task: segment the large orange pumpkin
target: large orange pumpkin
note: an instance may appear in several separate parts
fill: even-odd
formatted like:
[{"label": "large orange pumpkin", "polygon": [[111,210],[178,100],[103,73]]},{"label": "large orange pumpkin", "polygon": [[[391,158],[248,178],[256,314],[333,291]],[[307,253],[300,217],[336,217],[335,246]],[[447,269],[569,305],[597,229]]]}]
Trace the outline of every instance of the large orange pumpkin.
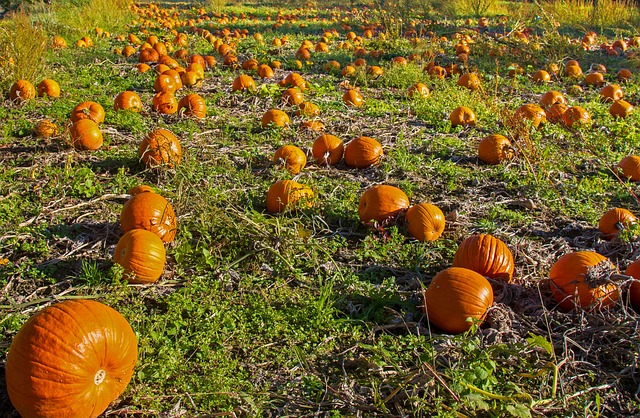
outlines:
[{"label": "large orange pumpkin", "polygon": [[599,221],[598,229],[599,229],[605,239],[611,239],[627,228],[632,224],[636,224],[637,219],[633,213],[626,209],[622,208],[613,208],[603,214]]},{"label": "large orange pumpkin", "polygon": [[139,146],[139,156],[141,161],[149,167],[153,167],[161,165],[165,165],[172,167],[180,163],[182,152],[180,143],[177,137],[172,133],[165,129],[156,129],[143,138]]},{"label": "large orange pumpkin", "polygon": [[280,110],[276,109],[271,109],[264,113],[261,119],[261,125],[264,129],[272,125],[282,127],[289,126],[290,122],[289,116],[284,112]]},{"label": "large orange pumpkin", "polygon": [[71,114],[71,118],[72,122],[76,122],[81,119],[89,119],[93,121],[98,124],[102,123],[105,118],[105,112],[103,107],[99,103],[91,101],[86,101],[79,104],[72,110]]},{"label": "large orange pumpkin", "polygon": [[465,73],[458,78],[457,84],[460,86],[465,87],[470,90],[476,90],[480,87],[481,83],[480,78],[474,73]]},{"label": "large orange pumpkin", "polygon": [[69,131],[73,147],[79,150],[97,150],[103,145],[103,136],[97,124],[93,120],[87,119],[80,119],[71,126]]},{"label": "large orange pumpkin", "polygon": [[36,92],[35,88],[32,83],[27,80],[18,80],[11,86],[10,91],[10,98],[12,101],[16,101],[20,102],[32,99],[36,96]]},{"label": "large orange pumpkin", "polygon": [[372,138],[364,136],[359,137],[354,139],[345,146],[344,153],[344,159],[347,166],[357,168],[366,168],[378,164],[379,161],[383,154],[383,149],[381,144],[376,140]]},{"label": "large orange pumpkin", "polygon": [[284,166],[291,174],[296,175],[305,167],[307,161],[306,154],[298,147],[294,145],[284,145],[277,150],[273,157],[274,164],[283,164]]},{"label": "large orange pumpkin", "polygon": [[49,79],[43,79],[37,86],[38,96],[40,97],[47,96],[51,98],[56,98],[60,96],[61,92],[60,86],[55,80]]},{"label": "large orange pumpkin", "polygon": [[343,95],[343,102],[348,106],[357,107],[361,107],[364,103],[363,97],[358,90],[352,89],[348,89]]},{"label": "large orange pumpkin", "polygon": [[137,343],[135,334],[126,319],[115,310],[101,303],[90,300],[68,300],[48,307],[31,317],[21,328],[13,340],[7,354],[6,369],[7,390],[12,403],[22,417],[57,418],[61,417],[92,418],[99,416],[126,388],[132,376],[137,359]]},{"label": "large orange pumpkin", "polygon": [[113,257],[114,262],[122,266],[125,271],[125,278],[131,283],[152,283],[159,279],[164,269],[166,256],[164,244],[158,236],[152,232],[142,229],[132,229],[124,234],[120,239],[117,244]]},{"label": "large orange pumpkin", "polygon": [[518,120],[529,120],[531,124],[534,128],[538,128],[540,124],[546,122],[546,114],[544,110],[539,106],[534,104],[524,104],[519,107],[515,110],[514,117]]},{"label": "large orange pumpkin", "polygon": [[276,213],[282,212],[288,207],[294,207],[300,204],[304,207],[311,207],[313,204],[314,193],[309,187],[292,180],[279,180],[270,186],[267,193],[266,205],[269,212]]},{"label": "large orange pumpkin", "polygon": [[509,139],[499,134],[492,134],[482,139],[478,147],[478,156],[480,160],[487,164],[494,165],[498,164],[501,162],[512,158],[514,154],[514,150]]},{"label": "large orange pumpkin", "polygon": [[330,134],[323,134],[314,141],[312,149],[312,153],[316,161],[320,165],[335,165],[342,159],[344,152],[344,145],[342,139]]},{"label": "large orange pumpkin", "polygon": [[454,334],[461,333],[468,330],[473,324],[468,318],[483,320],[489,307],[493,304],[493,291],[489,282],[481,275],[469,269],[458,267],[451,267],[437,274],[423,293],[423,307],[430,322],[446,332]]},{"label": "large orange pumpkin", "polygon": [[358,208],[359,216],[361,221],[366,223],[372,220],[379,222],[396,215],[402,210],[408,208],[410,204],[409,199],[405,193],[399,188],[392,186],[383,184],[370,187],[363,194],[360,200]]},{"label": "large orange pumpkin", "polygon": [[251,76],[245,74],[241,74],[235,78],[232,84],[232,91],[244,91],[246,90],[252,92],[256,91],[256,86],[255,82]]},{"label": "large orange pumpkin", "polygon": [[630,180],[636,182],[640,181],[640,156],[631,155],[623,158],[619,163],[617,167],[621,170],[621,176]]},{"label": "large orange pumpkin", "polygon": [[158,194],[151,192],[143,192],[134,195],[124,204],[120,216],[121,229],[125,233],[134,229],[144,229],[152,232],[159,236],[163,242],[172,242],[176,233],[176,215],[171,205],[165,198]]},{"label": "large orange pumpkin", "polygon": [[182,109],[185,116],[193,116],[199,119],[202,119],[206,117],[207,108],[204,100],[199,94],[193,93],[186,96],[182,97],[178,103],[178,111],[180,113]]},{"label": "large orange pumpkin", "polygon": [[504,242],[499,239],[487,234],[481,234],[468,237],[461,243],[453,259],[452,266],[468,268],[484,276],[509,283],[512,279],[514,271],[514,261],[512,253]]},{"label": "large orange pumpkin", "polygon": [[177,112],[178,108],[178,102],[173,92],[159,92],[154,95],[152,100],[153,108],[156,112],[163,114],[173,114]]},{"label": "large orange pumpkin", "polygon": [[551,281],[552,294],[562,309],[569,311],[578,307],[589,310],[609,307],[619,299],[619,291],[617,286],[608,280],[609,274],[617,272],[617,268],[605,257],[595,252],[585,251],[568,253],[560,257],[553,266],[549,274]]},{"label": "large orange pumpkin", "polygon": [[405,215],[405,220],[407,224],[407,230],[412,237],[420,241],[435,241],[443,233],[446,224],[444,215],[441,209],[433,204],[425,203],[421,203],[412,206],[408,209]]},{"label": "large orange pumpkin", "polygon": [[143,107],[142,102],[138,94],[132,91],[125,91],[117,95],[114,101],[114,110],[129,110],[133,112],[140,112]]},{"label": "large orange pumpkin", "polygon": [[465,106],[459,106],[452,111],[449,118],[450,122],[453,127],[458,126],[472,126],[476,124],[476,116],[472,109]]}]

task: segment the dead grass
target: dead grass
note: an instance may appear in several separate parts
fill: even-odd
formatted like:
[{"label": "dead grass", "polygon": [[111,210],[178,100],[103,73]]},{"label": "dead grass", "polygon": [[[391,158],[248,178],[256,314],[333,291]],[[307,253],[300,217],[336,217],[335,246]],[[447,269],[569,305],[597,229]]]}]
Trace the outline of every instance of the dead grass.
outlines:
[{"label": "dead grass", "polygon": [[633,31],[640,23],[640,13],[634,1],[630,0],[598,0],[596,9],[591,0],[563,0],[561,1],[545,1],[540,4],[543,10],[553,16],[556,20],[564,25],[579,27],[588,26],[597,27],[603,30],[609,28],[627,28]]}]

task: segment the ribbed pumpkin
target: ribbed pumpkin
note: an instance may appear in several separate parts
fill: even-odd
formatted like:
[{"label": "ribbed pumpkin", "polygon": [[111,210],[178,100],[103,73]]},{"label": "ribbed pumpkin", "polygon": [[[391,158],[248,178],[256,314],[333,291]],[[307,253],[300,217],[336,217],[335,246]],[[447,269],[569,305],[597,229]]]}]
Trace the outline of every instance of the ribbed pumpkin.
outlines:
[{"label": "ribbed pumpkin", "polygon": [[511,142],[505,136],[498,134],[493,134],[486,137],[479,143],[478,150],[478,158],[486,164],[495,165],[505,160],[512,159],[514,152]]},{"label": "ribbed pumpkin", "polygon": [[359,137],[354,139],[345,146],[344,157],[345,162],[349,167],[360,168],[367,168],[378,163],[383,154],[383,149],[381,144],[376,140],[372,138],[364,136]]},{"label": "ribbed pumpkin", "polygon": [[276,109],[271,109],[264,113],[261,119],[261,125],[264,129],[272,125],[282,127],[289,126],[290,122],[289,116],[284,112],[280,110]]},{"label": "ribbed pumpkin", "polygon": [[255,82],[251,76],[245,74],[241,74],[235,78],[232,84],[232,91],[242,91],[247,90],[253,93],[256,89],[256,85]]},{"label": "ribbed pumpkin", "polygon": [[293,175],[298,174],[305,166],[307,161],[306,154],[298,147],[294,145],[284,145],[276,151],[273,157],[273,162],[276,164],[281,164]]},{"label": "ribbed pumpkin", "polygon": [[87,119],[80,119],[71,126],[69,131],[72,144],[77,150],[97,150],[103,145],[103,136],[97,124],[93,120]]},{"label": "ribbed pumpkin", "polygon": [[593,72],[586,75],[584,81],[587,86],[595,86],[599,87],[605,84],[604,75],[601,73],[597,72]]},{"label": "ribbed pumpkin", "polygon": [[605,102],[614,102],[623,98],[624,94],[623,90],[619,85],[615,84],[610,84],[603,87],[600,91],[600,99]]},{"label": "ribbed pumpkin", "polygon": [[533,81],[538,84],[542,84],[547,83],[551,81],[551,77],[549,73],[545,70],[538,70],[532,77]]},{"label": "ribbed pumpkin", "polygon": [[558,103],[566,104],[566,99],[563,94],[557,91],[548,91],[542,95],[539,102],[542,107],[546,109]]},{"label": "ribbed pumpkin", "polygon": [[515,110],[514,117],[518,120],[529,120],[531,124],[534,128],[538,128],[540,124],[546,122],[546,114],[544,110],[539,106],[534,104],[524,104],[519,107]]},{"label": "ribbed pumpkin", "polygon": [[178,108],[178,102],[175,96],[172,92],[159,92],[154,95],[152,101],[153,105],[153,109],[157,112],[163,114],[173,114],[177,112]]},{"label": "ribbed pumpkin", "polygon": [[481,86],[481,82],[478,76],[474,73],[465,73],[458,78],[457,84],[470,90],[476,90]]},{"label": "ribbed pumpkin", "polygon": [[440,237],[445,227],[446,222],[445,217],[441,209],[433,204],[425,203],[421,203],[412,206],[408,209],[405,215],[405,219],[407,226],[407,230],[412,237],[420,241],[433,241]]},{"label": "ribbed pumpkin", "polygon": [[357,107],[361,107],[364,103],[362,96],[357,90],[353,89],[348,89],[343,95],[343,102],[348,106]]},{"label": "ribbed pumpkin", "polygon": [[561,103],[557,103],[546,109],[547,120],[552,123],[557,123],[562,122],[562,117],[568,108],[565,104]]},{"label": "ribbed pumpkin", "polygon": [[423,83],[420,83],[420,82],[413,85],[408,89],[407,94],[409,97],[414,98],[418,97],[422,98],[426,98],[429,96],[430,92],[428,87]]},{"label": "ribbed pumpkin", "polygon": [[163,92],[167,92],[174,93],[179,87],[176,85],[174,77],[168,74],[164,73],[157,76],[154,82],[154,89],[156,93]]},{"label": "ribbed pumpkin", "polygon": [[71,118],[72,122],[76,122],[82,119],[89,119],[93,121],[97,124],[99,124],[103,122],[105,118],[105,112],[103,107],[99,103],[92,101],[86,101],[79,104],[72,110],[71,114]]},{"label": "ribbed pumpkin", "polygon": [[610,239],[617,235],[626,228],[637,222],[637,219],[633,213],[626,209],[622,208],[613,208],[603,214],[599,221],[598,228],[605,239]]},{"label": "ribbed pumpkin", "polygon": [[206,117],[207,108],[204,99],[198,94],[193,93],[186,96],[182,97],[178,103],[178,112],[183,111],[184,116],[194,116],[197,118],[202,119]]},{"label": "ribbed pumpkin", "polygon": [[18,80],[11,86],[10,91],[10,100],[15,101],[21,102],[35,98],[36,94],[36,90],[32,83],[27,80]]},{"label": "ribbed pumpkin", "polygon": [[489,282],[481,275],[469,269],[457,267],[452,267],[438,273],[432,280],[428,287],[423,293],[423,307],[427,315],[427,320],[447,333],[457,334],[468,330],[473,325],[467,318],[472,318],[480,321],[484,319],[488,308],[493,304],[493,291]]},{"label": "ribbed pumpkin", "polygon": [[370,187],[363,194],[360,200],[358,208],[359,216],[361,221],[366,223],[372,220],[380,222],[386,219],[397,215],[400,211],[409,207],[410,205],[409,199],[405,193],[399,188],[392,186],[383,184]]},{"label": "ribbed pumpkin", "polygon": [[626,275],[631,276],[635,279],[631,284],[629,288],[629,300],[631,304],[636,311],[640,313],[640,259],[638,259],[630,264],[627,268],[625,272]]},{"label": "ribbed pumpkin", "polygon": [[560,257],[553,266],[549,274],[551,281],[552,294],[562,309],[569,311],[578,307],[589,310],[609,307],[619,299],[618,287],[613,283],[607,281],[609,274],[617,272],[616,267],[605,257],[595,252],[583,251],[568,253]]},{"label": "ribbed pumpkin", "polygon": [[579,106],[572,106],[565,111],[562,116],[562,120],[564,124],[571,128],[576,127],[582,126],[586,125],[591,122],[591,118],[588,112],[583,107]]},{"label": "ribbed pumpkin", "polygon": [[49,138],[58,135],[58,128],[56,124],[50,121],[45,119],[38,122],[35,128],[35,132],[38,137],[45,138]]},{"label": "ribbed pumpkin", "polygon": [[68,300],[48,307],[31,317],[21,328],[14,338],[8,351],[6,365],[6,379],[8,394],[13,405],[23,418],[58,418],[62,417],[91,418],[99,416],[126,388],[132,376],[137,359],[137,343],[135,334],[126,319],[115,310],[101,303],[90,300]]},{"label": "ribbed pumpkin", "polygon": [[266,203],[268,212],[279,213],[284,211],[287,207],[291,208],[301,204],[304,207],[311,207],[313,204],[314,193],[309,187],[292,180],[279,180],[270,186],[267,193]]},{"label": "ribbed pumpkin", "polygon": [[313,103],[306,101],[304,101],[298,105],[298,109],[296,112],[296,116],[316,117],[320,116],[321,112],[319,107]]},{"label": "ribbed pumpkin", "polygon": [[453,259],[452,266],[470,269],[484,276],[509,283],[512,279],[514,271],[514,261],[512,253],[504,242],[499,239],[487,234],[481,234],[468,237],[461,243]]},{"label": "ribbed pumpkin", "polygon": [[117,244],[113,257],[114,262],[122,266],[125,271],[125,278],[131,283],[152,283],[159,279],[163,272],[166,258],[166,254],[164,244],[160,238],[155,233],[142,229],[132,229],[124,234],[120,239]]},{"label": "ribbed pumpkin", "polygon": [[149,167],[153,167],[161,165],[165,165],[171,167],[180,163],[182,152],[180,143],[177,137],[172,133],[165,129],[156,129],[144,137],[139,146],[139,156],[141,161]]},{"label": "ribbed pumpkin", "polygon": [[342,139],[330,134],[323,134],[314,141],[312,149],[312,153],[316,161],[320,165],[334,165],[340,162],[343,157],[344,151],[344,145]]},{"label": "ribbed pumpkin", "polygon": [[452,126],[472,126],[476,124],[476,118],[475,114],[472,109],[465,106],[461,106],[454,109],[451,113],[449,119]]},{"label": "ribbed pumpkin", "polygon": [[274,72],[272,68],[268,65],[266,64],[262,64],[257,67],[257,72],[258,76],[264,79],[266,78],[270,78],[274,77]]},{"label": "ribbed pumpkin", "polygon": [[621,171],[621,176],[630,180],[636,182],[640,181],[640,156],[633,155],[625,157],[619,162],[617,166]]},{"label": "ribbed pumpkin", "polygon": [[617,118],[626,118],[634,110],[634,106],[628,102],[624,100],[620,99],[611,104],[609,111],[612,117]]},{"label": "ribbed pumpkin", "polygon": [[124,205],[120,215],[120,221],[123,234],[134,229],[144,229],[152,232],[159,236],[163,242],[172,242],[176,233],[176,215],[171,205],[165,198],[158,194],[151,192],[144,192],[133,195]]},{"label": "ribbed pumpkin", "polygon": [[133,112],[140,112],[143,107],[142,102],[138,94],[132,91],[124,91],[116,96],[114,103],[114,110],[129,110]]},{"label": "ribbed pumpkin", "polygon": [[47,96],[51,98],[56,98],[60,96],[61,90],[59,84],[55,80],[49,79],[43,79],[37,86],[38,96],[42,97]]},{"label": "ribbed pumpkin", "polygon": [[281,100],[283,104],[287,106],[291,106],[298,105],[304,102],[304,97],[303,92],[296,88],[288,88],[282,92]]}]

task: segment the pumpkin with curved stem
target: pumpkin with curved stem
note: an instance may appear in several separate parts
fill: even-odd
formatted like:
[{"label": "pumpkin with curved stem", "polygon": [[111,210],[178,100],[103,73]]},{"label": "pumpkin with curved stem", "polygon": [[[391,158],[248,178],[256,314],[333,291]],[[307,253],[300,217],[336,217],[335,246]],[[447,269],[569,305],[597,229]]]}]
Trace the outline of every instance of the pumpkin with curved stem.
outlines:
[{"label": "pumpkin with curved stem", "polygon": [[79,150],[97,150],[103,145],[103,136],[97,124],[93,120],[87,119],[80,119],[71,126],[69,131],[73,147]]},{"label": "pumpkin with curved stem", "polygon": [[370,187],[363,194],[360,200],[358,208],[359,216],[361,221],[366,223],[372,220],[381,222],[388,218],[395,216],[401,211],[408,208],[410,205],[409,199],[405,193],[400,189],[396,187],[382,184]]},{"label": "pumpkin with curved stem", "polygon": [[515,266],[512,253],[503,241],[488,234],[480,234],[468,237],[461,243],[453,259],[452,266],[470,269],[484,276],[494,279],[509,283],[512,281]]},{"label": "pumpkin with curved stem", "polygon": [[151,283],[157,281],[163,273],[166,258],[166,254],[164,244],[160,238],[152,232],[142,229],[132,229],[124,234],[118,242],[114,252],[113,258],[114,262],[122,266],[125,271],[125,277],[129,283]]},{"label": "pumpkin with curved stem", "polygon": [[334,165],[340,162],[343,157],[344,151],[344,145],[342,139],[330,134],[323,134],[314,141],[312,148],[312,153],[316,161],[320,165]]},{"label": "pumpkin with curved stem", "polygon": [[605,239],[610,239],[617,235],[632,224],[636,224],[637,219],[633,213],[626,209],[622,208],[613,208],[603,214],[599,221],[598,228]]},{"label": "pumpkin with curved stem", "polygon": [[18,80],[11,86],[10,91],[10,100],[15,101],[21,102],[35,98],[36,94],[36,90],[32,83],[27,80]]},{"label": "pumpkin with curved stem", "polygon": [[378,164],[378,163],[384,152],[381,144],[376,140],[372,138],[364,136],[360,136],[347,143],[344,150],[344,159],[347,166],[357,168],[366,168]]},{"label": "pumpkin with curved stem", "polygon": [[605,308],[615,303],[619,297],[619,291],[617,286],[609,280],[610,275],[617,272],[617,268],[605,257],[595,252],[585,251],[568,253],[560,257],[553,266],[549,274],[552,293],[561,308],[567,311],[578,308],[589,310]]},{"label": "pumpkin with curved stem", "polygon": [[153,108],[156,112],[163,114],[173,114],[177,112],[178,108],[178,102],[175,96],[172,92],[159,92],[154,95],[152,100]]},{"label": "pumpkin with curved stem", "polygon": [[170,203],[163,197],[156,193],[144,192],[133,195],[123,206],[120,216],[120,221],[123,234],[134,229],[144,229],[152,232],[159,236],[163,242],[172,242],[176,234],[176,215]]},{"label": "pumpkin with curved stem", "polygon": [[454,334],[461,333],[470,329],[473,324],[467,319],[472,318],[479,321],[484,320],[487,310],[493,303],[493,290],[489,282],[481,275],[469,269],[458,267],[452,267],[438,273],[432,280],[428,287],[423,293],[423,307],[430,322],[446,332]]},{"label": "pumpkin with curved stem", "polygon": [[616,101],[611,105],[609,109],[609,113],[615,118],[626,118],[634,109],[633,105],[628,102],[621,99]]},{"label": "pumpkin with curved stem", "polygon": [[476,124],[476,118],[475,114],[472,109],[465,106],[461,106],[454,109],[451,113],[449,119],[453,127],[458,126],[472,126]]},{"label": "pumpkin with curved stem", "polygon": [[141,161],[149,167],[155,167],[161,165],[165,165],[171,168],[172,167],[179,164],[182,154],[180,142],[174,134],[165,129],[156,129],[143,138],[139,146],[139,156]]},{"label": "pumpkin with curved stem", "polygon": [[244,91],[246,90],[252,92],[256,91],[256,86],[255,82],[251,76],[245,74],[241,74],[235,78],[232,84],[232,91]]},{"label": "pumpkin with curved stem", "polygon": [[567,109],[562,115],[562,120],[565,125],[571,128],[576,127],[587,125],[591,120],[589,113],[583,107],[577,106],[572,106]]},{"label": "pumpkin with curved stem", "polygon": [[629,295],[628,296],[630,302],[632,306],[636,311],[640,313],[640,259],[638,259],[630,264],[625,271],[625,274],[634,278],[635,280],[632,281],[628,291]]},{"label": "pumpkin with curved stem", "polygon": [[262,115],[261,121],[261,125],[264,129],[272,125],[280,127],[284,127],[289,126],[290,122],[289,116],[284,112],[280,110],[276,109],[270,109]]},{"label": "pumpkin with curved stem", "polygon": [[7,354],[6,369],[7,390],[12,404],[23,417],[57,418],[61,417],[94,418],[100,415],[126,388],[132,376],[137,359],[137,343],[135,334],[126,319],[115,310],[99,302],[90,300],[68,300],[48,307],[31,317],[21,328],[13,340]]},{"label": "pumpkin with curved stem", "polygon": [[358,90],[352,89],[348,89],[343,95],[343,101],[347,106],[356,107],[361,107],[364,103],[363,97]]},{"label": "pumpkin with curved stem", "polygon": [[519,107],[515,110],[514,117],[518,120],[529,120],[532,126],[537,129],[541,123],[546,123],[546,114],[544,110],[539,106],[534,104],[524,104]]},{"label": "pumpkin with curved stem", "polygon": [[79,104],[72,110],[71,114],[71,118],[72,122],[76,122],[82,119],[89,119],[93,121],[97,124],[99,124],[103,122],[105,118],[105,112],[103,107],[99,103],[91,101],[86,101]]},{"label": "pumpkin with curved stem", "polygon": [[405,215],[405,220],[407,224],[407,230],[412,237],[420,241],[434,241],[441,236],[444,230],[446,222],[445,217],[441,209],[433,204],[425,203],[422,203],[412,206],[408,209]]},{"label": "pumpkin with curved stem", "polygon": [[276,164],[283,164],[286,169],[293,175],[298,174],[305,166],[307,161],[306,154],[299,147],[292,145],[284,145],[276,151],[273,157],[273,162]]},{"label": "pumpkin with curved stem", "polygon": [[623,89],[618,85],[614,84],[610,84],[603,87],[600,91],[600,99],[605,102],[614,102],[623,98],[624,94]]},{"label": "pumpkin with curved stem", "polygon": [[180,99],[178,103],[178,111],[179,113],[182,109],[185,116],[193,116],[199,119],[202,119],[206,117],[207,108],[204,99],[198,94],[193,93],[187,95]]},{"label": "pumpkin with curved stem", "polygon": [[494,165],[498,164],[503,161],[513,158],[514,152],[511,142],[505,136],[498,134],[493,134],[486,137],[479,143],[478,150],[478,156],[480,160],[487,164]]},{"label": "pumpkin with curved stem", "polygon": [[313,204],[314,193],[309,187],[292,180],[280,180],[271,185],[267,193],[267,211],[274,213],[278,213],[282,212],[287,208],[300,206],[310,208]]},{"label": "pumpkin with curved stem", "polygon": [[142,110],[143,106],[142,102],[138,94],[132,91],[125,91],[117,95],[114,101],[114,110],[129,110],[138,113]]},{"label": "pumpkin with curved stem", "polygon": [[465,73],[458,78],[457,84],[470,90],[476,90],[480,87],[481,83],[480,78],[474,73]]},{"label": "pumpkin with curved stem", "polygon": [[61,92],[60,86],[55,80],[49,79],[43,79],[37,86],[38,96],[40,97],[47,96],[51,98],[56,98],[60,96]]}]

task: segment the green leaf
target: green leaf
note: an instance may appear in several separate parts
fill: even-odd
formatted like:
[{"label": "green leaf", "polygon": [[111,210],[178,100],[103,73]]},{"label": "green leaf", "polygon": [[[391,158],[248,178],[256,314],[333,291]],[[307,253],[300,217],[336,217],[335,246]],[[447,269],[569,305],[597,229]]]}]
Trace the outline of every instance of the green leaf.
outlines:
[{"label": "green leaf", "polygon": [[527,338],[527,342],[531,345],[543,348],[548,354],[552,355],[554,354],[554,350],[552,345],[545,337],[533,334],[534,333],[529,333],[529,337]]},{"label": "green leaf", "polygon": [[529,407],[523,404],[518,404],[514,405],[507,405],[506,409],[510,414],[511,416],[516,417],[523,418],[527,418],[531,417],[531,413]]}]

